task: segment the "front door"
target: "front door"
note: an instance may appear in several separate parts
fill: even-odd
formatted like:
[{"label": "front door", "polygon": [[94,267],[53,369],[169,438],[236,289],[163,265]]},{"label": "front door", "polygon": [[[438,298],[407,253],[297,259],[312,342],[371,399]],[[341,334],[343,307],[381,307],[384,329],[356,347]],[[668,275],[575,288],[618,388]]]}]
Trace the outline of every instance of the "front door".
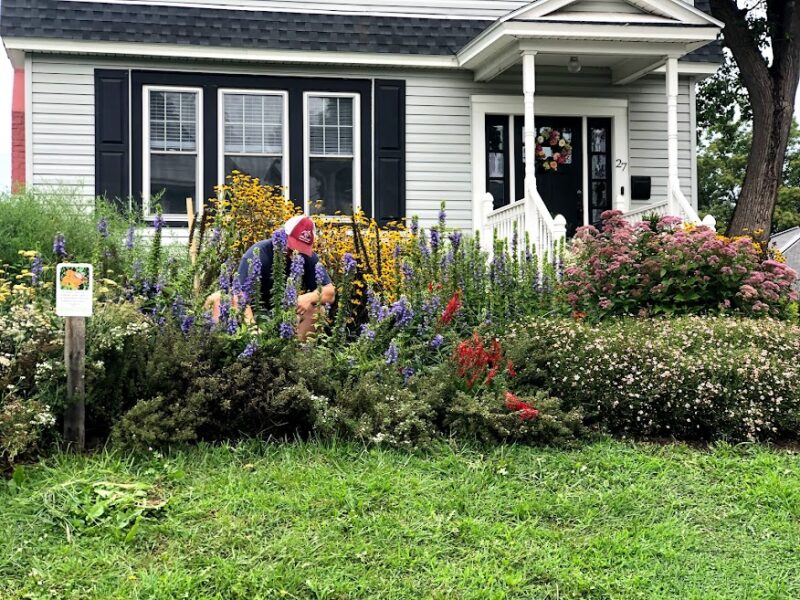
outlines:
[{"label": "front door", "polygon": [[[577,227],[584,224],[583,207],[583,144],[582,121],[581,117],[557,117],[541,116],[535,118],[536,127],[535,172],[537,188],[545,204],[553,215],[562,214],[567,222],[567,236],[573,236]],[[515,120],[517,135],[515,140],[519,146],[518,156],[524,157],[524,118],[519,116]],[[517,174],[518,178],[524,178],[524,164]]]}]

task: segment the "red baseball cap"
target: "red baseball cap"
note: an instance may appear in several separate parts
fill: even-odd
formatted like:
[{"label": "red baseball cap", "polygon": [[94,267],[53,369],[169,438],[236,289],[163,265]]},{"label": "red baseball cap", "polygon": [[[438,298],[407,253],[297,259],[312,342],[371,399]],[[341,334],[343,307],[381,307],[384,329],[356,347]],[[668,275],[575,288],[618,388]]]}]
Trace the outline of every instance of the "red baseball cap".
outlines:
[{"label": "red baseball cap", "polygon": [[288,237],[288,248],[303,254],[309,256],[313,253],[313,245],[315,237],[315,227],[312,219],[307,216],[301,215],[296,215],[288,220],[284,225],[284,229]]}]

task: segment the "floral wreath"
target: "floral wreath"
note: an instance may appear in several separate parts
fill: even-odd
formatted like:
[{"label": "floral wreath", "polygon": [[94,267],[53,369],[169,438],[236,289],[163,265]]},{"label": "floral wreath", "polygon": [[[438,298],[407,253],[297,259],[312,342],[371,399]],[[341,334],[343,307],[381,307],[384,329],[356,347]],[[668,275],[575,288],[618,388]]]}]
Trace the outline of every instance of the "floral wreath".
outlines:
[{"label": "floral wreath", "polygon": [[[535,156],[537,163],[540,163],[543,170],[548,171],[557,171],[560,165],[567,163],[572,155],[572,146],[562,135],[560,131],[547,127],[542,127],[536,139]],[[548,146],[551,150],[551,156],[547,157],[544,148]]]}]

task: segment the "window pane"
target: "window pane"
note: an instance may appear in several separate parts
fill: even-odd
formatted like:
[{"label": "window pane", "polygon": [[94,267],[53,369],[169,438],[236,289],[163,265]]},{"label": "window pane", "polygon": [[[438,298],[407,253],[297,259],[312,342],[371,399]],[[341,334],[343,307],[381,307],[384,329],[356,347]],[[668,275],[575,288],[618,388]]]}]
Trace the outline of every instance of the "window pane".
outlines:
[{"label": "window pane", "polygon": [[309,112],[308,117],[310,136],[309,144],[311,155],[337,156],[353,154],[353,98],[321,97],[310,97],[309,102]]},{"label": "window pane", "polygon": [[323,102],[325,99],[318,97],[311,97],[308,102],[309,120],[310,125],[323,125],[323,113],[324,109]]},{"label": "window pane", "polygon": [[353,154],[353,131],[352,127],[342,127],[340,130],[339,140],[340,144],[340,152],[343,154]]},{"label": "window pane", "polygon": [[324,128],[320,126],[316,126],[312,125],[310,128],[310,152],[313,154],[324,154],[325,147],[324,146]]},{"label": "window pane", "polygon": [[339,108],[339,125],[353,125],[353,98],[338,98]]},{"label": "window pane", "polygon": [[282,185],[282,159],[278,157],[246,156],[225,156],[225,174],[228,175],[235,170],[260,179],[262,183],[278,186]]},{"label": "window pane", "polygon": [[279,95],[251,94],[223,94],[225,153],[267,154],[281,154],[283,149],[283,97]]},{"label": "window pane", "polygon": [[319,200],[323,201],[321,210],[315,211],[325,214],[334,214],[338,212],[346,214],[352,214],[353,208],[353,160],[337,158],[312,158],[309,162],[309,183],[310,201],[312,205]]},{"label": "window pane", "polygon": [[[196,198],[196,156],[192,155],[170,154],[151,154],[150,159],[150,182],[151,198],[157,199],[159,192],[165,190],[159,201],[163,212],[169,214],[186,214],[186,197]],[[151,213],[155,212],[151,205]]]},{"label": "window pane", "polygon": [[149,103],[150,148],[154,150],[169,151],[183,151],[194,152],[196,148],[197,116],[197,94],[193,92],[182,92],[150,91]]}]

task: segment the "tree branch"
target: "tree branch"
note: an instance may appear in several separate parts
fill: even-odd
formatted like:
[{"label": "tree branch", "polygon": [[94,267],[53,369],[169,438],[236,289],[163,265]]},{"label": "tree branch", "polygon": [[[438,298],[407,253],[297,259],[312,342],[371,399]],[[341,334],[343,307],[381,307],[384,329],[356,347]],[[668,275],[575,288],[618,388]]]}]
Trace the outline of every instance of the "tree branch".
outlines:
[{"label": "tree branch", "polygon": [[[750,93],[754,110],[759,100],[769,94],[771,87],[771,79],[767,63],[760,50],[758,41],[753,35],[750,25],[747,20],[748,9],[739,9],[735,0],[710,0],[711,14],[724,23],[723,34],[725,43],[731,51],[740,69],[744,83]],[[792,4],[796,0],[789,0]]]}]

